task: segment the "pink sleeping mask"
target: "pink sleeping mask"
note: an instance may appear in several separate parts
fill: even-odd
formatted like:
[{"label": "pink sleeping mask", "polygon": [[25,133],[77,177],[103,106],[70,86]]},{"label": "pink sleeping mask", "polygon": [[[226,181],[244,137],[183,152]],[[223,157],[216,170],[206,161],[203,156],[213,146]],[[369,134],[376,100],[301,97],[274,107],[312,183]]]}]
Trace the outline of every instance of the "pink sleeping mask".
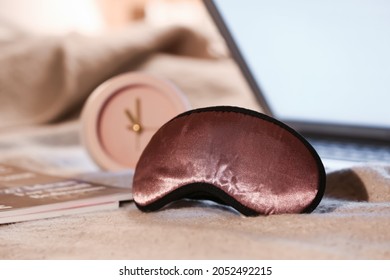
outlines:
[{"label": "pink sleeping mask", "polygon": [[137,207],[143,211],[152,211],[157,210],[174,201],[185,198],[200,199],[208,199],[231,206],[243,214],[251,216],[260,214],[307,213],[315,209],[323,196],[325,188],[325,173],[323,165],[318,155],[311,145],[298,133],[283,123],[268,116],[244,108],[222,106],[198,109],[186,112],[169,121],[158,130],[144,150],[136,166],[133,184],[133,196]]}]

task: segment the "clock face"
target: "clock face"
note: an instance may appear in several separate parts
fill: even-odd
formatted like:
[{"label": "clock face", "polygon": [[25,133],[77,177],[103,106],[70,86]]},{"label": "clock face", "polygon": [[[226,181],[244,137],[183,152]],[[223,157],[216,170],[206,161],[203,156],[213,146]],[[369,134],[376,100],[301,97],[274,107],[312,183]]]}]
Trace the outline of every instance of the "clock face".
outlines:
[{"label": "clock face", "polygon": [[134,169],[142,152],[155,132],[167,121],[190,108],[188,101],[181,92],[168,81],[143,73],[128,73],[110,79],[95,90],[88,99],[82,113],[82,131],[83,141],[94,160],[103,168],[109,170]]}]

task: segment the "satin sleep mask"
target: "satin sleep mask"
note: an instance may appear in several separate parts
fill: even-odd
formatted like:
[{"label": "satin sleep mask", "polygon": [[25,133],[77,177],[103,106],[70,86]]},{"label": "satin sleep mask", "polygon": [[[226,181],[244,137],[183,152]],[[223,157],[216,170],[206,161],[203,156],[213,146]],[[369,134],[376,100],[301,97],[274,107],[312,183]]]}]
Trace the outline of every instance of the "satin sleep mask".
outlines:
[{"label": "satin sleep mask", "polygon": [[189,111],[179,115],[161,127],[152,138],[144,150],[136,166],[133,184],[133,197],[138,208],[143,211],[152,211],[157,210],[174,201],[185,198],[196,199],[208,199],[230,206],[247,216],[290,213],[308,213],[315,209],[323,196],[325,188],[325,172],[322,162],[313,147],[297,132],[285,124],[264,114],[238,107],[221,106],[204,108]]}]

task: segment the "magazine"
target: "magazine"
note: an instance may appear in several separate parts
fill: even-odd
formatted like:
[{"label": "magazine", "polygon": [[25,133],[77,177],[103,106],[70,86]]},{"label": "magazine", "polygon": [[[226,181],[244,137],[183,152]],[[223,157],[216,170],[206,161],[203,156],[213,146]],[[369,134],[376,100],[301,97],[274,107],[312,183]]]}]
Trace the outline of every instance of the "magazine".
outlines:
[{"label": "magazine", "polygon": [[16,222],[60,216],[71,214],[118,208],[121,201],[126,201],[132,199],[130,188],[123,188],[89,182],[72,178],[64,178],[40,173],[22,168],[0,164],[0,224]]}]

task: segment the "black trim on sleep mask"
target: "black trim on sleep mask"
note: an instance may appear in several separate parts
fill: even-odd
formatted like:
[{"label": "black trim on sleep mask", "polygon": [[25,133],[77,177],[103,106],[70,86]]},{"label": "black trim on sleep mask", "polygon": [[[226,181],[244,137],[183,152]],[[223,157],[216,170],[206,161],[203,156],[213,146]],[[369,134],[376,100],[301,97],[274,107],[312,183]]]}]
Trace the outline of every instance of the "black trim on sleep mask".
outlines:
[{"label": "black trim on sleep mask", "polygon": [[160,209],[175,201],[182,199],[209,200],[226,205],[232,207],[241,213],[247,216],[256,216],[259,214],[257,212],[243,205],[239,202],[220,189],[213,185],[208,183],[192,183],[183,186],[169,193],[162,198],[150,204],[143,206],[139,205],[135,203],[138,208],[143,211],[148,212],[155,211]]}]

